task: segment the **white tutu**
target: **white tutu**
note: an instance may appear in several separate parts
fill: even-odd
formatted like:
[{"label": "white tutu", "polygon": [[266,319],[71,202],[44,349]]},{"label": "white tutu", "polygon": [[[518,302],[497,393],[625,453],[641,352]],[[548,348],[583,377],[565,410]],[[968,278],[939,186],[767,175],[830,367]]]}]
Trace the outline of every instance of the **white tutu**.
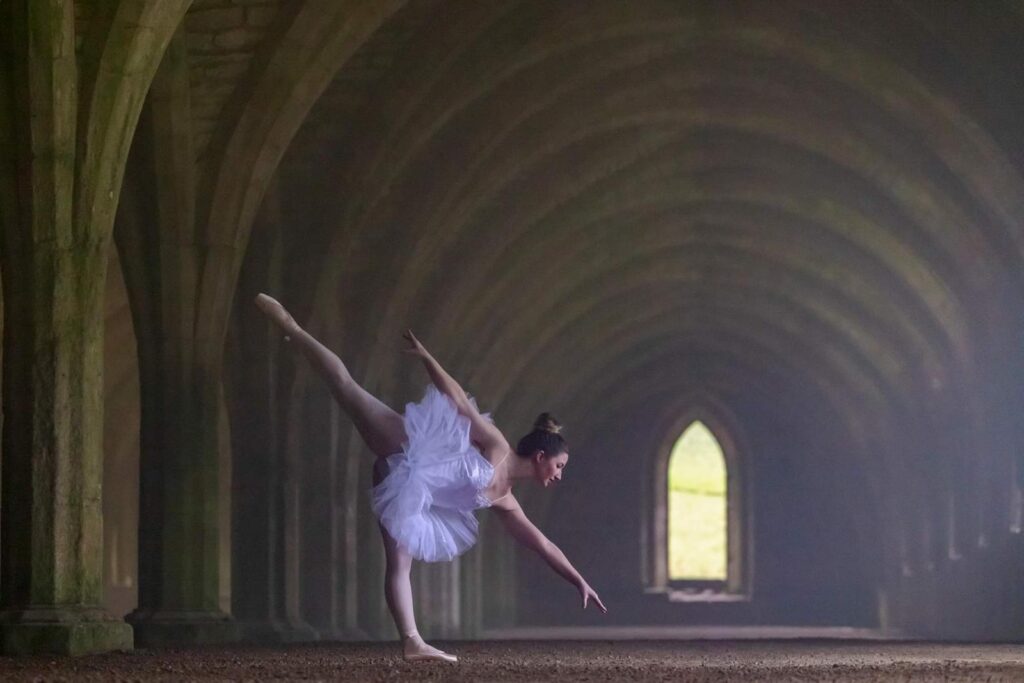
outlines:
[{"label": "white tutu", "polygon": [[431,384],[421,402],[407,404],[404,419],[407,440],[403,452],[387,457],[389,474],[371,490],[371,506],[381,523],[399,545],[417,559],[430,562],[450,560],[466,551],[476,542],[478,524],[473,511],[492,504],[483,494],[493,478],[494,469],[469,440],[470,420],[458,412],[454,402]]}]

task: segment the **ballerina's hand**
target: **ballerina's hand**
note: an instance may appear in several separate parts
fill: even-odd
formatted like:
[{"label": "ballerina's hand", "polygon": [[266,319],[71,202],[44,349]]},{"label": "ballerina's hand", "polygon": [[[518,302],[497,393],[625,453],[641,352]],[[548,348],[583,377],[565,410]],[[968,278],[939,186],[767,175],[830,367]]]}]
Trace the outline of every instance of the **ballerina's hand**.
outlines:
[{"label": "ballerina's hand", "polygon": [[410,329],[403,334],[403,338],[407,341],[409,346],[404,351],[404,352],[424,359],[427,355],[426,350]]},{"label": "ballerina's hand", "polygon": [[578,586],[577,586],[582,598],[582,606],[585,610],[588,604],[588,600],[592,599],[595,604],[605,613],[607,613],[607,609],[595,591],[585,581],[581,580]]}]

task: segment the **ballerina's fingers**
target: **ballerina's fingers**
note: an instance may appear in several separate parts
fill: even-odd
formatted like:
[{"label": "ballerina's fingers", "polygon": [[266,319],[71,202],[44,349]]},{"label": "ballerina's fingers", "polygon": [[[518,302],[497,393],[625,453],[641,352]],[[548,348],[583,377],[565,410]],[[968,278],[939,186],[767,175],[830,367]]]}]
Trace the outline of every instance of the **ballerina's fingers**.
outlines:
[{"label": "ballerina's fingers", "polygon": [[404,339],[408,342],[409,346],[403,350],[406,353],[418,356],[423,356],[424,352],[424,348],[422,345],[409,328],[402,335]]},{"label": "ballerina's fingers", "polygon": [[583,592],[583,610],[587,607],[589,598],[592,597],[594,602],[602,612],[607,613],[607,609],[597,594],[588,586]]}]

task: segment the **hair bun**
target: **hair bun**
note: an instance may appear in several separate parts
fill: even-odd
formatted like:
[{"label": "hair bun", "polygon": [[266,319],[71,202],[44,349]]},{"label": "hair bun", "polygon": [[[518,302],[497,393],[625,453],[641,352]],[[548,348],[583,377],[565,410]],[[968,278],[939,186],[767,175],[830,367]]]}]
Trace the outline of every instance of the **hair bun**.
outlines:
[{"label": "hair bun", "polygon": [[534,424],[534,429],[537,431],[543,431],[558,435],[561,432],[562,426],[551,414],[545,412],[540,414],[537,418]]}]

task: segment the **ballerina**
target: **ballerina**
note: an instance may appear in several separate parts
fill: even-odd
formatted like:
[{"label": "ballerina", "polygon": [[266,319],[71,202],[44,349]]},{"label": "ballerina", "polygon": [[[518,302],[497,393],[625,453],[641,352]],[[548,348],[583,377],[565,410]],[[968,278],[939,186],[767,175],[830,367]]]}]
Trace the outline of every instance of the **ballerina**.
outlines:
[{"label": "ballerina", "polygon": [[546,487],[560,480],[570,454],[557,421],[546,412],[539,416],[533,430],[519,441],[514,452],[498,428],[409,331],[403,335],[408,344],[406,352],[422,361],[432,382],[421,402],[408,404],[403,417],[357,384],[340,358],[300,327],[280,303],[265,294],[257,295],[256,304],[302,352],[328,384],[333,395],[352,420],[365,443],[376,456],[371,504],[379,521],[386,554],[385,598],[402,640],[404,659],[456,662],[457,657],[428,645],[418,633],[414,616],[410,574],[413,559],[430,562],[451,560],[475,544],[477,533],[476,509],[489,508],[497,512],[505,530],[519,543],[539,554],[553,570],[578,589],[585,610],[591,600],[602,612],[608,612],[602,601],[562,552],[529,521],[512,492],[512,484],[529,480]]},{"label": "ballerina", "polygon": [[384,595],[401,638],[403,655],[410,660],[458,661],[458,657],[426,644],[417,631],[410,572],[414,559],[430,562],[452,560],[476,543],[477,520],[472,511],[486,507],[495,511],[514,540],[540,555],[564,579],[579,590],[585,610],[591,599],[604,613],[608,611],[603,602],[556,545],[552,543],[526,517],[512,493],[512,483],[528,480],[547,486],[560,480],[570,454],[557,421],[545,412],[538,419],[534,429],[520,439],[514,452],[498,427],[476,409],[476,404],[409,330],[403,336],[409,344],[406,352],[422,360],[431,381],[421,402],[408,404],[402,417],[354,381],[340,358],[299,326],[284,306],[262,293],[255,302],[312,363],[376,457],[371,501],[380,524],[386,559]]}]

